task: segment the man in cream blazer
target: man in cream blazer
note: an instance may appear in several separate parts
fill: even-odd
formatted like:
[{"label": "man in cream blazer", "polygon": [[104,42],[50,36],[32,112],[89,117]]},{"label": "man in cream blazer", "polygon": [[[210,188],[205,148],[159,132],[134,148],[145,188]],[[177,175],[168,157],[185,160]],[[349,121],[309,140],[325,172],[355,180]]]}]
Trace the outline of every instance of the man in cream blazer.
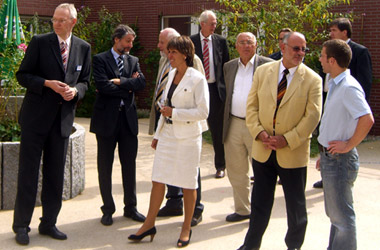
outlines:
[{"label": "man in cream blazer", "polygon": [[[303,243],[307,224],[307,218],[305,197],[306,169],[309,159],[309,151],[311,135],[318,123],[321,113],[321,78],[312,70],[302,63],[304,57],[307,50],[305,37],[297,32],[291,32],[284,37],[284,43],[281,47],[284,58],[280,61],[272,62],[259,67],[255,72],[253,83],[247,102],[246,123],[253,138],[252,151],[252,164],[255,178],[254,189],[252,195],[252,205],[249,229],[246,235],[244,243],[239,249],[260,249],[262,237],[269,222],[272,207],[277,176],[281,179],[286,203],[288,222],[288,230],[285,239],[288,249],[300,249]],[[277,94],[281,92],[281,86],[285,86],[285,93],[282,98]]]}]

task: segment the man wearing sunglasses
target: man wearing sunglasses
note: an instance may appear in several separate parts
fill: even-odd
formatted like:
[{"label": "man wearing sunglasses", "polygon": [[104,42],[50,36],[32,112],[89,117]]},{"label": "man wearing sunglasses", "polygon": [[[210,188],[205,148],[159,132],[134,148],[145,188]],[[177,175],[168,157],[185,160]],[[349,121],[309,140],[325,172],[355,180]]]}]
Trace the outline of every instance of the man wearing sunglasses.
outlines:
[{"label": "man wearing sunglasses", "polygon": [[306,167],[309,161],[310,138],[319,121],[321,113],[321,77],[302,62],[307,51],[305,36],[297,32],[291,32],[284,37],[282,48],[283,59],[265,64],[256,69],[253,80],[253,84],[247,99],[246,122],[249,131],[253,138],[252,149],[252,163],[255,179],[252,197],[251,211],[249,228],[243,245],[240,250],[251,250],[260,248],[263,235],[268,225],[274,200],[274,195],[277,177],[281,178],[286,205],[288,221],[288,230],[285,239],[288,249],[300,249],[303,243],[306,230],[307,218],[305,195],[306,173]]}]

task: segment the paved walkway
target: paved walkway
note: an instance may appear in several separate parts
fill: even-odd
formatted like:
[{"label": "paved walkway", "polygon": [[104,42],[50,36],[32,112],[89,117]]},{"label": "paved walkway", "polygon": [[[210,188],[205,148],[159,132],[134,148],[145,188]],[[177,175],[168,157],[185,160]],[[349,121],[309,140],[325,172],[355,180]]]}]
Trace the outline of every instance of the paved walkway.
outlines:
[{"label": "paved walkway", "polygon": [[[96,140],[94,134],[86,133],[86,188],[82,194],[71,200],[63,202],[63,206],[59,217],[57,226],[69,236],[67,241],[58,241],[39,235],[37,229],[41,212],[40,206],[35,209],[31,225],[30,244],[26,247],[18,246],[14,239],[14,234],[11,230],[13,211],[0,211],[0,249],[8,250],[13,249],[55,249],[59,250],[76,249],[97,249],[101,250],[116,249],[155,249],[159,250],[170,249],[176,249],[175,245],[178,238],[183,217],[161,218],[157,220],[157,234],[152,244],[146,239],[139,244],[131,243],[127,240],[128,235],[136,232],[141,224],[123,217],[122,186],[119,161],[115,158],[113,178],[113,191],[117,209],[114,215],[114,224],[108,228],[100,224],[101,212],[99,208],[102,204],[98,189],[96,163]],[[214,179],[213,154],[211,145],[204,144],[201,162],[202,186],[202,200],[205,207],[202,223],[193,228],[193,236],[187,249],[208,250],[235,250],[242,244],[248,225],[248,221],[237,223],[226,223],[225,216],[233,212],[232,191],[227,177],[223,179]],[[359,175],[354,188],[355,207],[357,215],[358,245],[358,250],[366,250],[379,249],[380,243],[379,231],[380,217],[380,169],[380,140],[364,143],[359,146],[361,165]],[[308,179],[306,191],[309,222],[303,247],[304,250],[318,250],[327,248],[329,231],[329,221],[325,214],[322,189],[312,189],[312,184],[321,178],[315,168],[315,159],[312,159],[308,167]],[[151,185],[151,171],[154,154],[154,150],[149,147],[152,137],[147,134],[148,126],[148,120],[143,118],[140,122],[139,149],[137,163],[137,175],[138,211],[147,214]],[[286,249],[284,238],[287,227],[283,193],[281,186],[277,186],[275,202],[272,213],[272,218],[264,236],[261,250],[279,250]],[[84,126],[88,132],[89,119],[79,118],[75,121]]]}]

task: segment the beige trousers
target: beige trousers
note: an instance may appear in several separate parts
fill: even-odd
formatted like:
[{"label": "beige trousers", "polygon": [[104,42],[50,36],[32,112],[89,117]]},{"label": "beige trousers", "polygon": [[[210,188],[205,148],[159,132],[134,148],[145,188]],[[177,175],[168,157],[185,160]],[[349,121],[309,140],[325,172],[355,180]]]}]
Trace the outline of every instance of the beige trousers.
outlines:
[{"label": "beige trousers", "polygon": [[249,215],[251,211],[250,206],[250,175],[252,172],[251,167],[251,156],[252,142],[253,140],[246,126],[245,120],[231,116],[231,121],[226,139],[224,143],[227,175],[231,184],[233,189],[233,193],[235,212],[240,215]]}]

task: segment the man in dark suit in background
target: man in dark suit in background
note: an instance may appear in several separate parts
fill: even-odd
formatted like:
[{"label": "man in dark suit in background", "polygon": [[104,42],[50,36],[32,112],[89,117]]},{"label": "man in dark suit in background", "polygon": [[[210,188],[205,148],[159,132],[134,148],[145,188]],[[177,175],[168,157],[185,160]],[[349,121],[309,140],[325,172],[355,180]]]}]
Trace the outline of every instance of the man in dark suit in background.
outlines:
[{"label": "man in dark suit in background", "polygon": [[[337,18],[330,23],[330,39],[340,39],[347,42],[351,49],[352,53],[352,58],[349,67],[351,75],[359,82],[363,89],[365,93],[365,99],[369,104],[371,85],[372,87],[372,66],[371,57],[368,49],[362,45],[354,42],[351,39],[352,30],[352,26],[348,18]],[[325,74],[321,74],[324,80],[323,93],[323,104],[327,95],[328,88]],[[315,188],[323,188],[322,180],[321,180],[314,183],[313,186]]]},{"label": "man in dark suit in background", "polygon": [[225,62],[229,61],[229,53],[226,39],[223,37],[214,33],[217,24],[216,15],[211,10],[205,10],[200,14],[199,21],[201,28],[200,32],[190,37],[194,44],[196,55],[202,60],[205,71],[206,78],[208,82],[210,97],[210,110],[208,120],[209,128],[211,133],[215,155],[214,162],[216,170],[215,178],[223,178],[225,174],[224,172],[225,166],[224,147],[222,143],[223,121],[223,116],[225,97],[226,96],[223,72],[223,66]]},{"label": "man in dark suit in background", "polygon": [[144,89],[145,85],[145,78],[140,69],[137,57],[129,55],[129,51],[133,46],[133,42],[136,36],[134,31],[128,26],[124,25],[119,25],[115,30],[112,37],[113,47],[108,51],[95,55],[93,59],[93,71],[97,92],[93,115],[91,120],[90,131],[96,134],[98,146],[98,171],[99,185],[102,198],[104,204],[101,208],[103,215],[100,222],[104,225],[112,225],[113,221],[112,216],[116,209],[112,194],[112,168],[116,144],[118,144],[118,152],[121,165],[124,194],[124,216],[140,222],[145,221],[145,216],[139,213],[136,207],[137,203],[136,194],[136,160],[138,145],[138,124],[135,100],[135,92]]},{"label": "man in dark suit in background", "polygon": [[[283,41],[282,43],[284,36],[288,33],[293,31],[289,28],[284,28],[282,29],[281,29],[278,35],[279,45],[279,47],[280,49],[283,43]],[[269,54],[269,58],[273,59],[274,60],[280,60],[282,58],[282,54],[281,49],[280,50],[270,55]]]},{"label": "man in dark suit in background", "polygon": [[347,42],[350,47],[352,51],[352,58],[349,67],[352,76],[359,82],[363,89],[365,93],[365,98],[369,104],[371,85],[372,87],[372,66],[371,57],[368,49],[362,45],[354,42],[351,40],[352,28],[350,21],[346,18],[338,18],[330,23],[330,39],[341,39]]},{"label": "man in dark suit in background", "polygon": [[248,219],[251,211],[250,202],[250,183],[249,170],[253,139],[249,132],[245,122],[247,97],[252,85],[253,78],[255,70],[261,65],[274,60],[267,57],[256,55],[257,42],[255,36],[249,32],[244,32],[237,35],[236,48],[240,57],[227,62],[224,66],[224,76],[226,87],[226,99],[224,112],[223,131],[223,141],[225,150],[225,154],[227,174],[233,190],[234,205],[235,211],[226,217],[226,221],[231,222],[235,222]]},{"label": "man in dark suit in background", "polygon": [[27,91],[20,111],[21,139],[19,163],[18,183],[14,214],[13,230],[16,234],[16,242],[22,245],[29,244],[29,226],[35,205],[41,156],[43,151],[43,174],[41,199],[42,203],[42,217],[38,228],[40,234],[49,236],[55,239],[64,240],[68,237],[56,228],[57,217],[61,207],[64,176],[64,168],[68,142],[74,119],[76,105],[79,99],[83,98],[89,83],[91,56],[90,45],[84,41],[72,35],[72,30],[77,20],[77,13],[73,4],[61,4],[55,10],[52,20],[54,32],[33,37],[29,45],[24,58],[16,75],[19,82]]}]

